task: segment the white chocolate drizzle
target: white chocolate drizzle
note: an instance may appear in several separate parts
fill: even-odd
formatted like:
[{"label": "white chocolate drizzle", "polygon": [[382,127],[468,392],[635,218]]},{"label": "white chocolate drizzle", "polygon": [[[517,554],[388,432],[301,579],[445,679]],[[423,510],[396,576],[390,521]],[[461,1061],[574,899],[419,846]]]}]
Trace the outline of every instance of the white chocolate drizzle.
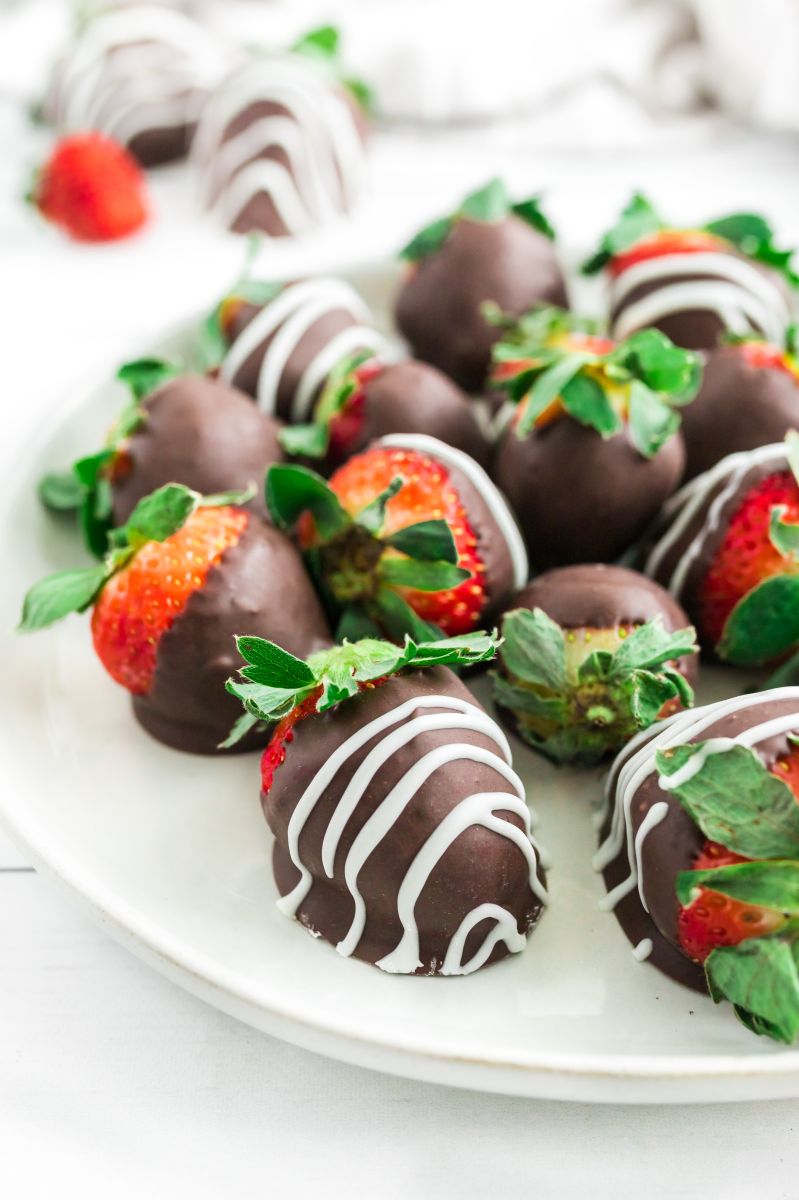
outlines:
[{"label": "white chocolate drizzle", "polygon": [[[715,313],[726,329],[739,334],[758,332],[771,341],[781,342],[792,315],[790,302],[780,289],[752,263],[731,253],[706,252],[700,253],[678,253],[651,258],[634,264],[610,282],[610,307],[619,309],[613,328],[614,337],[621,339],[666,317],[682,311],[702,310]],[[637,287],[653,283],[662,285],[640,299],[626,303],[627,298]],[[708,276],[675,282],[669,280],[686,276]]]},{"label": "white chocolate drizzle", "polygon": [[63,130],[96,129],[127,145],[146,131],[178,128],[193,124],[208,93],[229,66],[229,55],[202,27],[183,14],[155,5],[136,5],[117,11],[105,13],[93,18],[59,64],[46,103],[46,117]]},{"label": "white chocolate drizzle", "polygon": [[662,521],[665,531],[655,543],[644,565],[644,573],[651,577],[657,577],[661,565],[671,550],[705,507],[710,496],[718,488],[717,494],[709,506],[699,529],[685,549],[665,585],[676,598],[680,598],[691,568],[700,556],[707,541],[717,530],[727,504],[734,498],[748,472],[754,467],[773,463],[775,472],[788,467],[785,444],[777,443],[729,455],[714,466],[685,485],[663,507]]},{"label": "white chocolate drizzle", "polygon": [[229,348],[220,367],[220,377],[231,383],[253,353],[271,338],[260,365],[255,397],[262,411],[272,414],[276,411],[278,394],[284,371],[303,338],[320,319],[335,311],[343,311],[353,318],[354,323],[336,334],[311,360],[302,375],[292,398],[290,417],[294,422],[310,419],[314,397],[332,369],[345,355],[359,348],[371,349],[385,358],[390,357],[386,338],[368,324],[372,316],[364,301],[348,283],[334,278],[319,277],[287,285],[252,318]]},{"label": "white chocolate drizzle", "polygon": [[633,948],[632,953],[633,958],[638,962],[642,962],[649,958],[654,948],[651,938],[644,938]]},{"label": "white chocolate drizzle", "polygon": [[[252,60],[231,73],[204,108],[191,153],[201,173],[200,193],[204,203],[232,227],[251,201],[260,193],[268,194],[288,234],[297,236],[332,221],[350,209],[361,191],[366,171],[366,151],[349,104],[325,72],[297,55],[273,55]],[[257,117],[231,137],[227,133],[232,121],[258,102],[278,106],[279,113]]]},{"label": "white chocolate drizzle", "polygon": [[429,435],[419,434],[397,434],[382,437],[378,444],[404,449],[415,450],[439,460],[445,467],[458,470],[466,477],[479,493],[500,531],[507,545],[513,568],[513,582],[516,589],[526,586],[529,578],[529,564],[525,545],[515,519],[505,498],[482,467],[469,455]]},{"label": "white chocolate drizzle", "polygon": [[[543,904],[548,899],[537,873],[538,860],[522,781],[512,769],[510,749],[504,733],[490,717],[475,705],[454,696],[420,695],[405,702],[360,728],[338,747],[318,771],[295,806],[288,825],[287,849],[301,877],[294,889],[277,902],[284,915],[294,916],[313,885],[313,877],[300,856],[299,844],[302,831],[315,806],[346,762],[375,736],[385,735],[365,756],[341,796],[322,840],[322,864],[327,877],[333,878],[336,853],[345,828],[367,790],[375,785],[386,762],[421,733],[439,730],[466,730],[484,735],[495,743],[500,753],[456,740],[432,750],[411,764],[360,829],[344,860],[344,881],[356,907],[350,928],[336,948],[344,957],[354,954],[366,923],[366,905],[358,887],[358,876],[369,857],[385,838],[418,791],[437,770],[457,761],[470,761],[489,766],[514,790],[472,794],[458,803],[433,831],[412,861],[398,892],[398,910],[404,933],[396,949],[376,964],[390,973],[411,973],[420,967],[419,932],[414,919],[414,907],[438,861],[464,830],[480,824],[514,843],[527,860],[531,890]],[[440,972],[444,974],[468,974],[483,964],[499,941],[504,941],[511,953],[520,950],[526,941],[511,913],[496,904],[482,904],[468,914],[452,938]],[[470,930],[488,916],[496,921],[476,953],[465,965],[462,960],[464,944]],[[523,829],[496,814],[501,811],[519,815]],[[424,708],[438,710],[430,714],[415,715]]]},{"label": "white chocolate drizzle", "polygon": [[629,868],[629,875],[607,894],[600,903],[600,908],[608,912],[637,886],[642,906],[648,912],[641,870],[643,844],[648,834],[667,816],[668,806],[665,801],[656,801],[634,834],[633,828],[632,803],[643,783],[657,770],[656,753],[700,739],[702,732],[732,713],[772,701],[789,700],[796,703],[796,711],[749,727],[734,738],[713,738],[680,769],[669,777],[660,775],[657,782],[664,793],[680,787],[697,773],[711,755],[724,752],[738,745],[751,748],[773,737],[799,729],[799,687],[793,686],[735,697],[676,714],[635,736],[615,760],[606,782],[606,812],[614,804],[610,831],[594,857],[594,869],[601,871],[617,858],[626,843]]}]

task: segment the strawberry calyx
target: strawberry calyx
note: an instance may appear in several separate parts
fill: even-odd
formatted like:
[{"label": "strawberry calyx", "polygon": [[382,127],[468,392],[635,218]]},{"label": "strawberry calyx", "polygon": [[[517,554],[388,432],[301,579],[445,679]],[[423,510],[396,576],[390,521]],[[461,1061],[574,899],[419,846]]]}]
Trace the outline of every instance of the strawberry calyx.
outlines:
[{"label": "strawberry calyx", "polygon": [[791,1044],[799,1034],[799,747],[799,736],[788,733],[788,753],[768,767],[755,750],[732,739],[715,739],[673,747],[656,753],[660,789],[672,793],[706,839],[690,870],[678,873],[675,882],[678,911],[678,938],[685,955],[704,966],[708,988],[714,1001],[729,1000],[742,1022],[755,1032]]},{"label": "strawberry calyx", "polygon": [[399,256],[409,264],[416,264],[437,251],[447,239],[458,221],[464,219],[491,224],[495,224],[511,216],[516,216],[549,239],[554,241],[555,231],[542,209],[538,195],[518,202],[513,202],[502,179],[494,178],[480,188],[466,196],[454,213],[437,219],[418,232],[400,251]]},{"label": "strawberry calyx", "polygon": [[256,725],[287,721],[285,726],[278,725],[267,755],[274,750],[269,762],[270,772],[282,761],[280,754],[296,721],[314,713],[324,712],[352,698],[365,689],[378,686],[403,670],[416,670],[439,666],[465,667],[490,660],[495,656],[499,641],[497,634],[477,633],[422,643],[406,637],[402,645],[375,638],[364,638],[317,652],[304,661],[274,643],[255,637],[241,636],[236,639],[238,650],[245,664],[238,672],[244,682],[229,678],[225,688],[242,702],[245,710],[223,745],[229,748]]},{"label": "strawberry calyx", "polygon": [[[378,447],[362,455],[370,481],[369,467],[389,468],[389,483],[361,490],[346,508],[339,492],[346,494],[348,476],[365,465],[354,459],[330,483],[308,468],[276,463],[267,471],[266,502],[276,526],[296,534],[307,563],[321,593],[337,623],[338,638],[382,633],[400,639],[407,635],[427,641],[445,634],[467,632],[458,626],[460,612],[441,612],[438,624],[422,617],[426,599],[454,594],[471,579],[473,569],[458,564],[472,560],[460,552],[451,525],[442,517],[395,525],[393,502],[412,486],[404,473],[393,473],[392,464],[399,452],[386,452]],[[422,470],[428,461],[417,455]],[[469,539],[464,526],[460,542]],[[470,612],[468,629],[475,627]]]},{"label": "strawberry calyx", "polygon": [[142,358],[125,364],[119,368],[116,378],[127,386],[130,392],[130,399],[110,430],[101,450],[77,459],[67,471],[47,473],[38,483],[38,495],[45,507],[57,512],[76,511],[86,546],[95,557],[102,558],[108,547],[108,538],[112,525],[112,507],[111,484],[115,479],[122,478],[130,466],[125,450],[128,439],[147,420],[143,400],[166,382],[180,374],[178,366],[156,358]]},{"label": "strawberry calyx", "polygon": [[691,707],[694,690],[674,665],[677,660],[699,652],[693,628],[669,632],[659,616],[639,626],[621,625],[611,629],[563,628],[540,608],[511,610],[503,617],[499,670],[491,672],[496,703],[513,714],[520,736],[534,749],[556,763],[593,765],[659,718],[668,706]]},{"label": "strawberry calyx", "polygon": [[621,214],[616,224],[604,234],[596,252],[583,263],[582,270],[585,275],[595,274],[606,268],[613,277],[637,263],[653,257],[677,253],[696,253],[723,250],[737,252],[778,272],[792,288],[799,287],[799,278],[792,265],[794,249],[782,250],[775,245],[774,232],[769,223],[761,214],[744,212],[731,214],[694,228],[675,228],[664,220],[645,195],[635,193]]},{"label": "strawberry calyx", "polygon": [[256,278],[251,274],[254,262],[260,250],[261,238],[259,234],[248,234],[243,267],[232,284],[200,325],[198,330],[200,355],[206,371],[213,371],[219,367],[236,335],[236,323],[243,309],[249,307],[260,309],[276,298],[285,286],[283,282]]},{"label": "strawberry calyx", "polygon": [[291,47],[291,52],[305,57],[315,62],[345,88],[367,116],[373,113],[375,103],[373,90],[364,80],[347,73],[341,58],[340,47],[341,39],[339,30],[335,26],[325,25],[313,29],[301,36]]},{"label": "strawberry calyx", "polygon": [[182,528],[198,508],[236,506],[246,504],[255,493],[254,485],[244,491],[230,492],[204,496],[180,484],[171,483],[162,486],[138,502],[125,525],[111,531],[108,538],[108,547],[102,562],[87,568],[63,571],[46,577],[33,586],[25,596],[19,632],[32,632],[48,627],[73,612],[84,612],[95,603],[108,582],[129,564],[132,558],[150,542],[163,542]]},{"label": "strawberry calyx", "polygon": [[280,443],[289,455],[313,459],[325,459],[333,465],[343,461],[358,441],[364,424],[366,399],[365,390],[368,383],[383,371],[384,365],[371,350],[363,348],[344,357],[331,372],[317,402],[312,422],[284,427],[279,434]]},{"label": "strawberry calyx", "polygon": [[518,318],[507,318],[491,305],[484,312],[489,321],[503,327],[503,335],[493,348],[491,382],[515,407],[513,426],[517,437],[523,438],[564,414],[596,431],[604,439],[615,436],[627,425],[633,444],[642,456],[651,459],[680,426],[678,408],[692,401],[701,383],[702,365],[699,355],[674,345],[666,335],[655,329],[639,330],[619,344],[597,334],[593,324],[553,307],[543,307]]}]

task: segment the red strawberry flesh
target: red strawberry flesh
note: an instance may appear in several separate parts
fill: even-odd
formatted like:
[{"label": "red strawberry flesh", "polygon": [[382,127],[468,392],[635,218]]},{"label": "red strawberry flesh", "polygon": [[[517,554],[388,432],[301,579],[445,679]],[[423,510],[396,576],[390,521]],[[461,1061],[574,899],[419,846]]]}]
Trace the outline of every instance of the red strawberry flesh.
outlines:
[{"label": "red strawberry flesh", "polygon": [[86,133],[68,137],[59,142],[41,171],[34,188],[33,201],[45,217],[62,228],[74,239],[87,242],[111,241],[126,237],[141,227],[149,215],[143,172],[133,158],[121,145],[98,133]]},{"label": "red strawberry flesh", "polygon": [[640,262],[673,254],[703,253],[725,251],[729,246],[724,240],[702,230],[661,230],[636,242],[633,246],[612,257],[608,268],[611,275],[615,277]]}]

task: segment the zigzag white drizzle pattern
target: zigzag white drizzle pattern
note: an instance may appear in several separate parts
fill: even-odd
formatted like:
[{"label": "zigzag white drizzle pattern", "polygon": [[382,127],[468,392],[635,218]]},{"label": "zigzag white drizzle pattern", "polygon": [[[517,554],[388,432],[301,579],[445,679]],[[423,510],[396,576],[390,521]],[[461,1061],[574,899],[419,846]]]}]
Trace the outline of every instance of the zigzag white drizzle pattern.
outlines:
[{"label": "zigzag white drizzle pattern", "polygon": [[633,833],[632,806],[635,795],[646,779],[656,771],[656,752],[692,741],[723,717],[740,710],[781,699],[796,701],[796,712],[751,727],[734,738],[716,738],[710,740],[704,754],[698,754],[689,762],[687,770],[669,778],[659,777],[659,785],[665,791],[672,790],[700,770],[707,757],[738,745],[751,748],[779,734],[799,729],[799,687],[786,687],[727,699],[677,714],[636,735],[616,759],[606,781],[606,813],[614,805],[610,832],[594,857],[595,870],[601,871],[619,855],[626,842],[630,874],[603,898],[599,907],[608,911],[637,886],[642,905],[648,912],[641,870],[641,852],[646,835],[667,815],[667,804],[661,800],[652,806],[637,832]]},{"label": "zigzag white drizzle pattern", "polygon": [[786,448],[782,442],[751,450],[729,455],[708,471],[698,476],[683,487],[664,506],[662,520],[666,527],[663,535],[654,545],[644,565],[644,572],[651,577],[656,577],[661,564],[669,552],[702,509],[714,489],[727,480],[708,509],[703,525],[686,548],[666,584],[667,588],[676,598],[680,598],[691,568],[699,556],[708,537],[716,530],[726,505],[735,495],[743,479],[752,467],[773,462],[775,470],[787,468]]},{"label": "zigzag white drizzle pattern", "polygon": [[[708,252],[665,255],[645,260],[626,269],[610,285],[610,307],[622,306],[614,323],[614,337],[622,338],[665,317],[681,311],[701,310],[715,312],[727,330],[736,333],[760,332],[771,341],[780,342],[792,315],[789,302],[779,289],[753,264],[732,254]],[[625,305],[624,300],[636,287],[662,281],[662,286],[638,300]],[[668,283],[670,279],[687,275],[706,275],[712,278],[691,279],[678,283]]]},{"label": "zigzag white drizzle pattern", "polygon": [[[544,903],[547,895],[538,878],[536,850],[532,840],[530,812],[524,802],[524,786],[511,767],[508,740],[495,722],[475,705],[456,697],[431,695],[412,698],[359,729],[339,747],[322,766],[297,803],[288,825],[288,852],[301,877],[293,891],[277,901],[280,911],[293,917],[314,882],[299,853],[300,835],[313,809],[340,769],[360,748],[379,734],[387,734],[364,758],[343,793],[323,838],[322,859],[326,874],[332,878],[337,847],[345,826],[365,793],[389,758],[421,733],[438,730],[468,730],[485,735],[495,742],[502,754],[458,741],[436,748],[411,765],[360,830],[344,861],[344,879],[356,906],[350,930],[336,948],[346,957],[356,950],[366,921],[366,907],[356,882],[364,864],[395,823],[418,790],[437,769],[457,761],[475,761],[491,767],[514,788],[516,795],[506,792],[477,793],[462,800],[436,828],[411,864],[399,891],[398,906],[404,932],[399,946],[376,965],[389,972],[410,973],[419,967],[419,935],[412,911],[436,863],[461,832],[473,825],[482,825],[514,842],[528,861],[531,891]],[[526,941],[510,912],[496,905],[482,905],[467,917],[453,937],[441,973],[465,974],[478,969],[501,939],[512,953],[522,948]],[[493,916],[497,922],[478,951],[465,965],[462,961],[463,945],[470,929],[485,916]],[[524,822],[524,831],[495,815],[498,810],[518,813]],[[445,710],[415,717],[420,709]]]},{"label": "zigzag white drizzle pattern", "polygon": [[168,129],[194,123],[207,91],[227,68],[227,57],[213,38],[187,17],[162,7],[141,5],[101,15],[92,20],[61,64],[46,106],[48,119],[65,130],[96,128],[126,145],[147,130]]},{"label": "zigzag white drizzle pattern", "polygon": [[[361,189],[366,171],[365,149],[350,108],[323,72],[298,56],[271,56],[254,61],[234,71],[215,93],[203,112],[191,153],[201,172],[201,198],[231,227],[252,199],[262,191],[269,195],[288,233],[296,236],[333,220],[352,207]],[[278,105],[287,112],[257,119],[225,142],[225,132],[234,118],[259,101]],[[268,153],[275,149],[284,153],[289,165]]]},{"label": "zigzag white drizzle pattern", "polygon": [[429,435],[419,434],[397,434],[383,437],[378,444],[419,451],[437,459],[446,467],[457,469],[470,481],[481,496],[494,519],[508,547],[514,571],[514,587],[518,589],[526,585],[529,578],[529,564],[525,546],[514,517],[504,497],[482,467],[469,455]]},{"label": "zigzag white drizzle pattern", "polygon": [[330,313],[341,310],[351,315],[357,323],[337,333],[310,362],[302,375],[292,400],[291,420],[296,422],[310,418],[312,404],[319,388],[335,365],[349,352],[362,348],[383,352],[382,357],[389,358],[387,339],[368,324],[372,317],[365,303],[353,288],[342,280],[321,277],[287,285],[256,314],[231,345],[220,367],[220,376],[230,383],[248,359],[266,340],[274,335],[260,365],[256,393],[259,408],[270,414],[275,412],[279,388],[283,372],[302,339],[315,323]]}]

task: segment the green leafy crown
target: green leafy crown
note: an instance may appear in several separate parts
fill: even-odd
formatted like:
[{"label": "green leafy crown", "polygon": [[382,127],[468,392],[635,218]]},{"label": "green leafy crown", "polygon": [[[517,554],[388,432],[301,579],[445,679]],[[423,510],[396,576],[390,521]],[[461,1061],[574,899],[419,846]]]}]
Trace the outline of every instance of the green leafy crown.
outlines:
[{"label": "green leafy crown", "polygon": [[666,335],[655,329],[643,329],[608,349],[582,337],[588,324],[552,306],[536,310],[520,319],[504,317],[491,307],[486,310],[488,319],[505,327],[494,349],[491,382],[518,407],[514,433],[522,439],[532,431],[544,412],[557,401],[568,415],[607,438],[619,433],[627,422],[633,444],[644,457],[651,458],[678,429],[681,420],[676,409],[692,401],[701,383],[702,367],[700,355],[674,345]]},{"label": "green leafy crown", "polygon": [[[724,660],[739,666],[759,666],[777,661],[799,647],[799,524],[784,520],[788,510],[784,505],[774,505],[770,511],[769,536],[772,544],[784,560],[784,571],[768,577],[745,594],[735,605],[727,619],[716,652]],[[769,686],[780,686],[799,679],[799,652],[781,666],[769,682]],[[786,456],[791,472],[799,485],[799,433],[791,430],[786,437]]]},{"label": "green leafy crown", "polygon": [[126,565],[139,549],[148,542],[162,542],[181,528],[198,507],[245,504],[256,494],[254,485],[245,491],[222,493],[204,497],[181,484],[171,483],[159,488],[138,502],[125,525],[111,531],[108,538],[108,547],[102,562],[86,568],[58,572],[43,579],[33,586],[25,596],[19,632],[37,631],[53,624],[72,612],[83,612],[93,604],[109,579]]},{"label": "green leafy crown", "polygon": [[438,627],[421,620],[401,594],[403,588],[436,593],[456,587],[470,577],[470,572],[458,566],[458,553],[450,526],[442,519],[425,520],[388,534],[383,533],[388,502],[403,488],[404,480],[397,476],[385,490],[353,517],[347,513],[327,481],[312,470],[295,465],[273,464],[266,474],[266,502],[275,525],[290,533],[304,514],[311,514],[315,529],[315,546],[305,552],[306,562],[337,626],[337,640],[386,635],[399,640],[408,635],[419,643],[440,638]]},{"label": "green leafy crown", "polygon": [[141,402],[163,384],[180,373],[177,366],[155,358],[144,358],[122,365],[116,377],[130,388],[130,399],[110,431],[101,450],[76,460],[68,471],[47,474],[39,481],[38,494],[43,504],[53,512],[77,512],[86,545],[92,554],[99,558],[106,552],[112,521],[112,502],[110,473],[115,457],[125,442],[146,420],[146,409]]},{"label": "green leafy crown", "polygon": [[[790,1044],[799,1036],[799,805],[787,784],[768,769],[755,750],[733,743],[725,748],[697,742],[657,752],[661,787],[672,792],[705,837],[750,860],[711,869],[680,872],[675,882],[680,905],[690,905],[701,886],[747,904],[770,910],[778,920],[774,932],[711,950],[704,964],[709,991],[715,1002],[731,1001],[740,1020],[754,1032]],[[698,758],[700,766],[691,774],[682,770]],[[683,771],[677,786],[670,785],[670,778]],[[789,742],[796,745],[797,739],[789,734]]]},{"label": "green leafy crown", "polygon": [[312,422],[284,427],[280,432],[279,439],[284,449],[289,455],[314,459],[323,459],[327,455],[330,441],[331,424],[337,415],[343,412],[361,387],[360,373],[365,364],[375,360],[375,351],[363,348],[349,354],[339,361],[331,372],[316,404]]},{"label": "green leafy crown", "polygon": [[573,636],[539,608],[513,610],[505,615],[502,625],[501,671],[492,673],[495,702],[515,715],[520,734],[533,748],[557,763],[594,764],[659,718],[665,704],[675,701],[688,708],[693,702],[693,691],[684,676],[670,664],[698,651],[693,628],[668,632],[659,616],[629,631],[615,650],[597,649],[587,654],[578,665],[568,660],[566,639]]},{"label": "green leafy crown", "polygon": [[[732,214],[709,222],[697,228],[697,232],[705,232],[725,241],[750,258],[772,268],[784,276],[791,287],[799,287],[799,278],[792,266],[794,250],[781,250],[774,244],[774,232],[768,221],[760,214],[742,212]],[[623,211],[616,225],[603,235],[597,250],[582,266],[583,273],[588,275],[598,273],[615,257],[634,246],[638,242],[660,231],[674,228],[665,221],[647,198],[640,193],[635,193]]]},{"label": "green leafy crown", "polygon": [[456,212],[436,220],[418,232],[400,252],[400,257],[409,262],[418,262],[432,254],[443,244],[457,221],[463,218],[490,223],[497,223],[513,214],[550,239],[555,239],[555,231],[540,207],[540,197],[533,197],[515,203],[510,199],[506,186],[500,178],[494,178],[485,185],[465,198]]},{"label": "green leafy crown", "polygon": [[273,643],[256,637],[237,637],[237,647],[246,664],[239,672],[245,682],[229,679],[226,688],[242,702],[245,710],[223,746],[233,745],[255,725],[279,720],[315,696],[314,712],[322,712],[358,694],[366,684],[394,675],[406,669],[420,669],[438,666],[467,667],[492,659],[500,642],[495,632],[490,634],[480,632],[431,642],[416,642],[407,636],[401,646],[380,639],[366,638],[318,652],[304,662]]},{"label": "green leafy crown", "polygon": [[374,95],[372,89],[361,79],[350,75],[344,67],[341,56],[341,39],[339,30],[331,25],[325,25],[311,30],[299,38],[291,48],[292,52],[311,59],[326,69],[352,96],[363,111],[369,115],[374,109]]}]

